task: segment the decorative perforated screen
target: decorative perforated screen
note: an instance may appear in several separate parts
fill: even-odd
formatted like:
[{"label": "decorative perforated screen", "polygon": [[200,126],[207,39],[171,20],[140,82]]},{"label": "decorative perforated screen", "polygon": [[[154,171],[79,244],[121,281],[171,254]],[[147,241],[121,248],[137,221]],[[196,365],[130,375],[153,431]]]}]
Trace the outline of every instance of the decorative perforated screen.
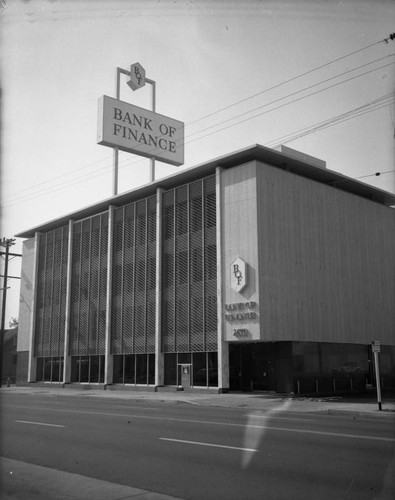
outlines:
[{"label": "decorative perforated screen", "polygon": [[66,226],[39,236],[38,245],[38,251],[39,257],[37,283],[37,298],[35,332],[35,345],[34,354],[41,357],[63,356],[64,351],[66,294],[67,280],[68,240],[68,227]]},{"label": "decorative perforated screen", "polygon": [[162,228],[163,239],[162,280],[163,291],[162,296],[162,351],[167,353],[217,351],[216,245],[216,209],[215,176],[211,176],[163,193],[163,207]]},{"label": "decorative perforated screen", "polygon": [[108,235],[108,214],[104,213],[75,223],[73,229],[71,292],[70,321],[70,355],[97,355],[105,353],[105,331],[106,307]]},{"label": "decorative perforated screen", "polygon": [[111,329],[111,354],[146,354],[155,352],[155,297],[156,275],[156,197],[151,197],[119,208],[114,211],[113,262]]},{"label": "decorative perforated screen", "polygon": [[[216,212],[215,175],[163,192],[162,240],[162,350],[167,353],[212,352],[217,351],[216,244]],[[112,277],[111,288],[111,355],[155,354],[156,300],[156,195],[118,208],[114,210]],[[109,221],[107,212],[74,223],[72,240],[69,347],[71,356],[96,356],[105,354],[107,284]],[[37,312],[35,328],[35,356],[42,357],[64,356],[68,245],[68,227],[64,227],[39,236],[39,250]]]}]

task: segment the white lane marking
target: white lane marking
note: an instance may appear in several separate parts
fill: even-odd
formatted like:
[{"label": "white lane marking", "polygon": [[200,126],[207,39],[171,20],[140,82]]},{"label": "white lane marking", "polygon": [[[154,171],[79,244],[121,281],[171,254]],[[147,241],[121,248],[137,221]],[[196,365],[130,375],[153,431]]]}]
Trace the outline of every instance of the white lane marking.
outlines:
[{"label": "white lane marking", "polygon": [[31,424],[45,426],[56,427],[60,428],[64,428],[66,426],[56,424],[52,424],[40,422],[28,421],[20,420],[16,420],[14,421],[18,423]]},{"label": "white lane marking", "polygon": [[249,448],[238,447],[223,445],[208,443],[183,440],[168,438],[159,438],[159,440],[175,442],[194,445],[210,447],[222,448],[229,449],[246,451],[251,452],[257,452],[260,450]]},{"label": "white lane marking", "polygon": [[297,418],[289,417],[285,417],[279,416],[275,414],[270,415],[270,414],[257,415],[253,414],[247,414],[246,416],[250,418],[264,419],[279,420],[304,421],[302,422],[313,422],[317,420],[315,419]]},{"label": "white lane marking", "polygon": [[[382,441],[387,442],[395,442],[395,438],[374,436],[368,436],[353,434],[327,432],[323,431],[315,431],[309,430],[278,427],[267,425],[253,425],[211,421],[191,419],[184,419],[168,417],[164,417],[145,415],[124,414],[104,412],[77,410],[71,410],[37,407],[29,407],[29,410],[42,410],[60,412],[66,412],[77,414],[85,414],[138,419],[163,420],[176,422],[193,423],[208,425],[213,425],[237,427],[246,428],[246,427],[255,428],[259,428],[283,432],[291,432],[309,434],[337,437]],[[22,408],[26,407],[18,406]]]},{"label": "white lane marking", "polygon": [[297,429],[280,428],[270,426],[266,426],[266,429],[271,430],[283,431],[288,432],[303,433],[310,434],[327,436],[336,437],[360,439],[371,440],[375,440],[389,442],[395,442],[395,438],[388,438],[375,436],[355,435],[357,434],[338,433],[321,431],[317,431]]},{"label": "white lane marking", "polygon": [[113,408],[119,408],[131,410],[147,410],[158,411],[161,409],[157,408],[146,407],[132,406],[114,405],[113,404]]}]

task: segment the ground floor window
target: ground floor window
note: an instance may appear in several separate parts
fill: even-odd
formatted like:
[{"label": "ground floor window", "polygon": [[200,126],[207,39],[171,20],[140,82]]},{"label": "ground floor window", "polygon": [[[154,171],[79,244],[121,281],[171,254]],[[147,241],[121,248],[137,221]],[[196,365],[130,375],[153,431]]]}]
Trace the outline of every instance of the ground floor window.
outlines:
[{"label": "ground floor window", "polygon": [[370,346],[366,345],[331,343],[293,342],[293,366],[294,392],[299,393],[328,392],[344,392],[365,389],[366,385],[372,383],[373,365],[371,361]]},{"label": "ground floor window", "polygon": [[147,385],[155,385],[155,354],[130,354],[128,355],[114,355],[113,360],[113,383],[118,384]]},{"label": "ground floor window", "polygon": [[71,383],[104,383],[104,377],[105,355],[95,355],[93,356],[73,356],[71,359]]},{"label": "ground floor window", "polygon": [[[229,376],[230,390],[239,391],[271,391],[287,393],[293,392],[298,394],[321,393],[333,393],[363,391],[367,387],[375,385],[374,365],[371,345],[338,343],[298,342],[260,342],[252,343],[234,342],[229,345]],[[395,346],[381,346],[380,359],[380,380],[382,388],[391,388],[395,386]]]},{"label": "ground floor window", "polygon": [[[175,385],[180,386],[186,384],[195,387],[218,387],[218,357],[217,352],[197,352],[195,353],[164,353],[164,381],[165,385]],[[183,371],[188,370],[189,377],[183,377]]]},{"label": "ground floor window", "polygon": [[59,382],[63,381],[63,357],[39,357],[37,359],[36,378],[37,382],[43,381],[48,382]]}]

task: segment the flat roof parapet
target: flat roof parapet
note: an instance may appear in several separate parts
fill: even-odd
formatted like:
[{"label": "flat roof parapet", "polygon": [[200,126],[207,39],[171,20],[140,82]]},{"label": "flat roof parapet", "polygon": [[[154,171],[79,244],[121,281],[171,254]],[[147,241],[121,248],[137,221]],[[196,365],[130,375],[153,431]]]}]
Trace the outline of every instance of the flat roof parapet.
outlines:
[{"label": "flat roof parapet", "polygon": [[186,168],[176,173],[104,200],[99,201],[90,206],[79,209],[73,212],[44,223],[14,235],[19,238],[33,238],[36,232],[46,232],[67,224],[71,220],[77,221],[106,211],[111,206],[119,207],[146,197],[155,195],[157,188],[167,190],[215,173],[217,167],[230,168],[253,161],[257,161],[281,169],[285,169],[289,172],[353,194],[389,207],[395,206],[395,194],[387,192],[339,173],[327,169],[324,161],[281,145],[280,151],[256,144],[247,148],[220,157],[190,168]]}]

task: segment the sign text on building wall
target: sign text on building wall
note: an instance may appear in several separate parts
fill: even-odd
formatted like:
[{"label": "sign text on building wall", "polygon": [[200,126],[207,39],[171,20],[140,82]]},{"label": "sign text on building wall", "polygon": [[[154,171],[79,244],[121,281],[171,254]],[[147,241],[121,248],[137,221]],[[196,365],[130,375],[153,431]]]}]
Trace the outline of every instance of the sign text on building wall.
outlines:
[{"label": "sign text on building wall", "polygon": [[107,96],[103,96],[99,99],[97,143],[102,145],[113,147],[117,147],[121,150],[174,165],[179,166],[184,163],[184,123],[162,115]]},{"label": "sign text on building wall", "polygon": [[251,302],[246,302],[229,304],[225,304],[225,320],[231,322],[245,320],[254,320],[257,318],[257,314],[255,310],[256,306],[256,302],[250,301]]}]

